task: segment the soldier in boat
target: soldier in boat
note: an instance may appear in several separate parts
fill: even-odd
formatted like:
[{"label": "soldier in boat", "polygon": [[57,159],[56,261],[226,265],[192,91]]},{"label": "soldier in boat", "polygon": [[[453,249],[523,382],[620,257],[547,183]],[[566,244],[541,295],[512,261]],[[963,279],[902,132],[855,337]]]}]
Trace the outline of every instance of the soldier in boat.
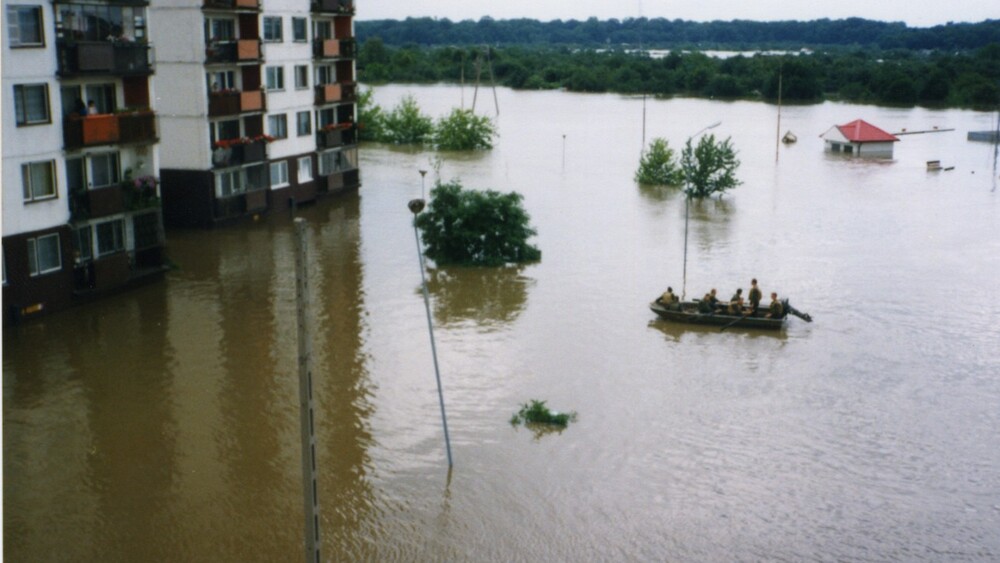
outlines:
[{"label": "soldier in boat", "polygon": [[731,297],[728,308],[728,313],[732,315],[743,315],[743,303],[742,288],[738,288],[735,294]]},{"label": "soldier in boat", "polygon": [[679,309],[679,297],[674,294],[671,287],[668,286],[667,290],[657,299],[661,304],[671,309]]},{"label": "soldier in boat", "polygon": [[771,292],[771,301],[766,318],[773,318],[778,319],[784,317],[784,308],[779,300],[776,292]]},{"label": "soldier in boat", "polygon": [[752,278],[751,287],[749,291],[748,298],[750,306],[750,310],[751,314],[756,314],[762,297],[762,293],[757,284],[757,278]]},{"label": "soldier in boat", "polygon": [[712,314],[714,311],[714,305],[713,301],[717,301],[710,293],[706,293],[698,305],[698,312],[701,314]]}]

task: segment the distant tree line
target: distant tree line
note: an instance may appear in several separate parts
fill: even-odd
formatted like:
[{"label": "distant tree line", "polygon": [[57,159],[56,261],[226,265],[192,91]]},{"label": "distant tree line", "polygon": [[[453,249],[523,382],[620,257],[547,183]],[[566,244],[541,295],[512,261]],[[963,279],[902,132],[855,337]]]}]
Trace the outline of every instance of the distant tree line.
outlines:
[{"label": "distant tree line", "polygon": [[355,22],[357,37],[361,41],[378,36],[386,45],[399,46],[411,45],[428,46],[482,45],[500,46],[527,45],[537,46],[618,47],[672,48],[683,47],[743,49],[780,48],[784,49],[825,48],[833,46],[890,49],[958,51],[977,49],[993,43],[1000,43],[1000,18],[976,23],[950,23],[927,28],[912,28],[901,22],[885,22],[854,18],[834,20],[759,22],[742,20],[703,22],[645,18],[569,20],[541,21],[526,19],[498,20],[485,17],[477,21],[469,20],[454,22],[447,19],[419,18],[361,21]]},{"label": "distant tree line", "polygon": [[415,45],[391,47],[379,37],[371,37],[361,44],[358,61],[360,80],[373,84],[388,82],[453,82],[474,80],[478,69],[482,80],[488,80],[491,67],[497,84],[519,89],[566,89],[571,91],[663,95],[686,95],[712,98],[778,100],[780,82],[782,100],[789,103],[811,103],[834,99],[857,103],[905,106],[996,108],[1000,101],[1000,41],[969,51],[916,51],[901,49],[886,50],[853,48],[786,55],[757,55],[714,58],[699,52],[673,51],[659,58],[642,51],[541,46],[482,47],[474,46],[420,47]]}]

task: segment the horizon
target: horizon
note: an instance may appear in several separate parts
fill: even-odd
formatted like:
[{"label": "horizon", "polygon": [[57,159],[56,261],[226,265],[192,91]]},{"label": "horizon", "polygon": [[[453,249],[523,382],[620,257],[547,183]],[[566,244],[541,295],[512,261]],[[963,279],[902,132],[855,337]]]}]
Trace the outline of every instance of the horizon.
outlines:
[{"label": "horizon", "polygon": [[961,0],[949,3],[928,1],[885,0],[879,3],[866,0],[844,0],[835,4],[804,2],[790,5],[782,0],[756,0],[752,2],[733,2],[729,0],[704,0],[700,2],[672,5],[662,2],[635,0],[626,6],[601,0],[577,0],[571,4],[541,0],[510,0],[501,4],[479,0],[412,0],[404,4],[385,0],[375,0],[363,3],[355,18],[360,21],[385,20],[402,20],[413,18],[447,19],[454,22],[477,21],[487,17],[497,20],[531,19],[543,22],[597,19],[602,21],[640,18],[678,20],[700,23],[742,21],[763,23],[782,22],[806,22],[825,19],[836,20],[855,18],[888,23],[902,23],[911,28],[925,28],[951,24],[971,24],[1000,19],[1000,13],[994,0]]}]

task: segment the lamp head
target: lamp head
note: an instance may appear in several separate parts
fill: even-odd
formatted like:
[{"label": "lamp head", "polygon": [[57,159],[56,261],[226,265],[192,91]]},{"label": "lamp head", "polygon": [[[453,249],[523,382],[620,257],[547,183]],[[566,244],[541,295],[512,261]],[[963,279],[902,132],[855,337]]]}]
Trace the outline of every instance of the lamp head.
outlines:
[{"label": "lamp head", "polygon": [[425,200],[418,198],[417,199],[413,199],[408,202],[408,207],[411,212],[415,215],[420,213],[424,209],[425,205]]}]

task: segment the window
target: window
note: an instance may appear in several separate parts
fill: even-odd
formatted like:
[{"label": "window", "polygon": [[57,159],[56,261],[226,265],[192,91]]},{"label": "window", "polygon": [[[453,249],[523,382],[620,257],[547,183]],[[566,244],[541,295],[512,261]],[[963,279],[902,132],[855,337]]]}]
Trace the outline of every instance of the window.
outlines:
[{"label": "window", "polygon": [[120,179],[119,170],[119,156],[117,152],[112,153],[100,154],[89,157],[90,179],[90,188],[95,189],[113,185],[119,183]]},{"label": "window", "polygon": [[333,38],[332,25],[331,21],[327,20],[315,20],[313,28],[314,38],[324,40]]},{"label": "window", "polygon": [[297,163],[297,179],[299,184],[313,180],[312,169],[312,161],[311,157],[307,156],[298,158]]},{"label": "window", "polygon": [[326,176],[335,173],[357,168],[357,149],[337,150],[319,154],[319,175]]},{"label": "window", "polygon": [[301,111],[296,113],[297,131],[297,135],[300,136],[309,135],[311,132],[311,115],[309,111]]},{"label": "window", "polygon": [[206,75],[210,91],[217,92],[224,90],[229,90],[236,89],[235,74],[233,71],[220,71],[216,72],[213,72]]},{"label": "window", "polygon": [[96,224],[97,248],[97,255],[100,256],[120,251],[124,249],[124,222],[120,219],[119,219]]},{"label": "window", "polygon": [[23,47],[44,46],[42,19],[42,6],[9,5],[7,9],[7,19],[8,27],[7,31],[11,47]]},{"label": "window", "polygon": [[294,70],[295,78],[295,89],[303,89],[308,88],[308,65],[296,65]]},{"label": "window", "polygon": [[206,18],[205,23],[205,34],[210,42],[229,42],[235,40],[235,19]]},{"label": "window", "polygon": [[307,22],[306,18],[292,17],[293,41],[300,42],[307,42]]},{"label": "window", "polygon": [[36,276],[61,269],[61,254],[58,234],[54,233],[49,235],[33,238],[27,240],[28,250],[29,272],[29,276]]},{"label": "window", "polygon": [[14,89],[16,116],[16,126],[50,123],[50,116],[47,84],[32,84],[30,85],[15,85]]},{"label": "window", "polygon": [[334,67],[331,65],[317,65],[315,71],[316,78],[314,83],[317,85],[324,85],[336,83],[336,75]]},{"label": "window", "polygon": [[317,128],[321,129],[329,125],[332,125],[336,123],[336,116],[334,108],[325,108],[317,111]]},{"label": "window", "polygon": [[268,134],[276,138],[287,138],[287,120],[285,114],[268,116]]},{"label": "window", "polygon": [[288,174],[288,162],[285,160],[270,163],[270,182],[272,187],[279,187],[289,185]]},{"label": "window", "polygon": [[210,140],[213,144],[220,140],[237,139],[241,137],[241,127],[240,120],[236,119],[234,120],[227,120],[212,122],[210,124]]},{"label": "window", "polygon": [[279,90],[284,90],[283,67],[279,66],[269,66],[265,68],[266,76],[266,87],[268,91]]},{"label": "window", "polygon": [[219,173],[216,177],[217,179],[217,193],[219,197],[225,197],[241,193],[245,191],[242,174],[242,170],[238,169]]},{"label": "window", "polygon": [[74,241],[76,253],[76,262],[90,261],[93,257],[92,244],[92,228],[89,224],[74,231]]},{"label": "window", "polygon": [[279,42],[283,41],[282,32],[282,18],[279,16],[265,16],[263,19],[263,35],[264,41]]},{"label": "window", "polygon": [[22,165],[23,198],[25,202],[28,202],[53,198],[57,196],[54,168],[54,161],[41,161],[28,163]]},{"label": "window", "polygon": [[57,37],[72,40],[95,41],[106,41],[108,37],[121,38],[129,40],[143,40],[146,35],[146,16],[144,7],[138,6],[136,2],[73,2],[60,2],[56,3],[55,17]]}]

